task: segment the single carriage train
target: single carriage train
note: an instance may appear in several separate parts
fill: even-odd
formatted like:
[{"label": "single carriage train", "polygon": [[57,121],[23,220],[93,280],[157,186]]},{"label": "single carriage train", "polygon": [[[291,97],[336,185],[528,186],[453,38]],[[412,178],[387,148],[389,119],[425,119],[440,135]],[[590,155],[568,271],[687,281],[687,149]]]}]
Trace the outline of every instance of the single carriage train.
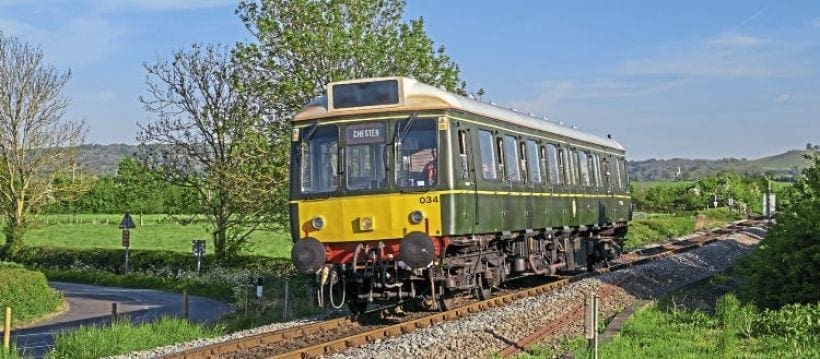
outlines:
[{"label": "single carriage train", "polygon": [[593,267],[618,256],[631,214],[624,148],[612,139],[599,137],[538,118],[458,95],[407,78],[393,77],[329,83],[327,94],[305,106],[293,119],[290,209],[293,263],[301,273],[316,273],[320,299],[338,308],[346,303],[353,312],[361,312],[371,303],[392,304],[411,301],[435,308],[446,308],[455,296],[470,294],[483,298],[508,279],[530,275],[547,275]]}]

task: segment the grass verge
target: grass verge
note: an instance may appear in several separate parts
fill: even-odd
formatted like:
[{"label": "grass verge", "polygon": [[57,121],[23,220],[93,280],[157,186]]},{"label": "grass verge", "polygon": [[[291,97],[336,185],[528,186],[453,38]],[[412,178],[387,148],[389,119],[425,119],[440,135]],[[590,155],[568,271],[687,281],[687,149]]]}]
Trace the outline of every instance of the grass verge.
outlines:
[{"label": "grass verge", "polygon": [[223,329],[219,327],[194,324],[182,319],[166,317],[156,322],[142,325],[135,325],[128,321],[118,321],[109,326],[87,326],[71,331],[57,334],[55,341],[55,349],[46,357],[52,359],[61,358],[97,358],[168,345],[200,338],[214,337],[223,333]]},{"label": "grass verge", "polygon": [[709,228],[724,225],[728,223],[742,218],[743,217],[725,208],[717,208],[678,215],[637,220],[630,222],[629,232],[626,237],[624,249],[629,250],[641,247],[650,244],[667,240],[667,239],[681,236],[692,232],[699,227],[704,228]]},{"label": "grass verge", "polygon": [[[775,311],[768,310],[760,311],[753,306],[743,304],[732,295],[727,295],[720,298],[716,304],[714,316],[702,311],[688,311],[655,305],[639,311],[632,316],[615,339],[599,348],[599,356],[606,358],[701,358],[712,357],[745,358],[749,357],[794,358],[817,358],[820,353],[820,303],[813,305],[790,305]],[[574,352],[577,358],[588,357],[591,353],[583,346]]]}]

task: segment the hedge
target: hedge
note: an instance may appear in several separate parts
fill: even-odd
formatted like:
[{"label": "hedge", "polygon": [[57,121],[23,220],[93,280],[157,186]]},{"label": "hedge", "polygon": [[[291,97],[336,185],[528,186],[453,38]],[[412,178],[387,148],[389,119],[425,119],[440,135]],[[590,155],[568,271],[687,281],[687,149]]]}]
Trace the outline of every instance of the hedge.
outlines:
[{"label": "hedge", "polygon": [[[26,266],[65,270],[72,269],[91,268],[112,273],[122,273],[124,269],[124,250],[120,249],[94,248],[74,249],[40,246],[24,248],[8,259]],[[129,270],[135,272],[156,273],[160,272],[167,273],[189,272],[196,269],[196,257],[191,254],[164,250],[129,250]],[[275,273],[285,275],[293,272],[293,266],[289,260],[255,255],[244,255],[233,257],[227,260],[217,261],[215,255],[211,254],[204,257],[202,263],[203,268],[215,267],[245,269],[255,272]]]},{"label": "hedge", "polygon": [[12,325],[30,322],[57,310],[63,300],[60,293],[48,287],[45,276],[39,272],[29,270],[18,264],[4,262],[0,262],[0,307],[5,314],[5,307],[12,307]]}]

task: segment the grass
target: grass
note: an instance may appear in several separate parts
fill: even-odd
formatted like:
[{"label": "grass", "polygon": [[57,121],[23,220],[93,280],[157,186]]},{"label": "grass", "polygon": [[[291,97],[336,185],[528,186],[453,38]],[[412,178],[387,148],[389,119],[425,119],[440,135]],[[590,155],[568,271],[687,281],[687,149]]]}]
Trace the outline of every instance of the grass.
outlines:
[{"label": "grass", "polygon": [[[635,313],[627,322],[620,333],[611,342],[599,347],[599,357],[606,358],[757,358],[816,358],[820,353],[820,343],[818,329],[820,323],[817,319],[820,304],[785,308],[778,311],[759,311],[752,306],[742,304],[731,294],[717,300],[714,316],[701,311],[687,311],[656,305],[651,306]],[[591,353],[582,346],[575,346],[575,358],[589,357]],[[800,328],[794,334],[784,328]],[[814,323],[809,319],[804,318],[813,316]],[[778,328],[772,331],[769,326]]]},{"label": "grass", "polygon": [[71,331],[57,334],[55,341],[55,349],[46,356],[51,359],[66,358],[97,358],[168,345],[200,338],[214,337],[223,333],[224,329],[217,326],[208,326],[191,323],[182,319],[166,317],[152,323],[137,326],[129,321],[118,321],[110,326],[87,326]]},{"label": "grass", "polygon": [[14,345],[11,345],[9,350],[7,351],[0,348],[0,359],[18,359],[22,358],[19,353],[17,349]]},{"label": "grass", "polygon": [[[123,215],[115,214],[81,214],[77,215],[42,215],[37,218],[37,225],[26,234],[26,244],[32,246],[44,245],[62,248],[121,248],[121,230],[117,227]],[[180,252],[191,253],[192,239],[206,239],[206,251],[212,253],[214,247],[205,223],[201,219],[187,225],[182,225],[163,215],[143,215],[143,225],[139,226],[139,216],[133,215],[138,227],[131,230],[130,249],[162,249]],[[260,230],[252,234],[247,247],[242,254],[256,254],[276,258],[290,258],[291,240],[289,232]],[[0,232],[0,247],[5,241],[4,235]]]},{"label": "grass", "polygon": [[[741,218],[740,216],[725,208],[717,208],[679,215],[669,216],[654,217],[632,221],[625,241],[625,249],[628,250],[641,247],[650,244],[667,240],[667,239],[681,236],[692,232],[696,229],[696,225],[700,225],[707,228],[720,226]],[[696,216],[701,216],[702,223],[696,223]]]}]

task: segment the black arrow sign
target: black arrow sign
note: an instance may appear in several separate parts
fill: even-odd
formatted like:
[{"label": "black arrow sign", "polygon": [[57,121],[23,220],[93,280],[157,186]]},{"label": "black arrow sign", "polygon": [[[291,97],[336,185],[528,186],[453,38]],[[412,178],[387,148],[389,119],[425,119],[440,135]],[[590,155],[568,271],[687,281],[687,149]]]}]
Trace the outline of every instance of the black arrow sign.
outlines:
[{"label": "black arrow sign", "polygon": [[125,212],[124,216],[119,225],[119,228],[124,229],[131,229],[136,227],[132,218],[129,212]]}]

